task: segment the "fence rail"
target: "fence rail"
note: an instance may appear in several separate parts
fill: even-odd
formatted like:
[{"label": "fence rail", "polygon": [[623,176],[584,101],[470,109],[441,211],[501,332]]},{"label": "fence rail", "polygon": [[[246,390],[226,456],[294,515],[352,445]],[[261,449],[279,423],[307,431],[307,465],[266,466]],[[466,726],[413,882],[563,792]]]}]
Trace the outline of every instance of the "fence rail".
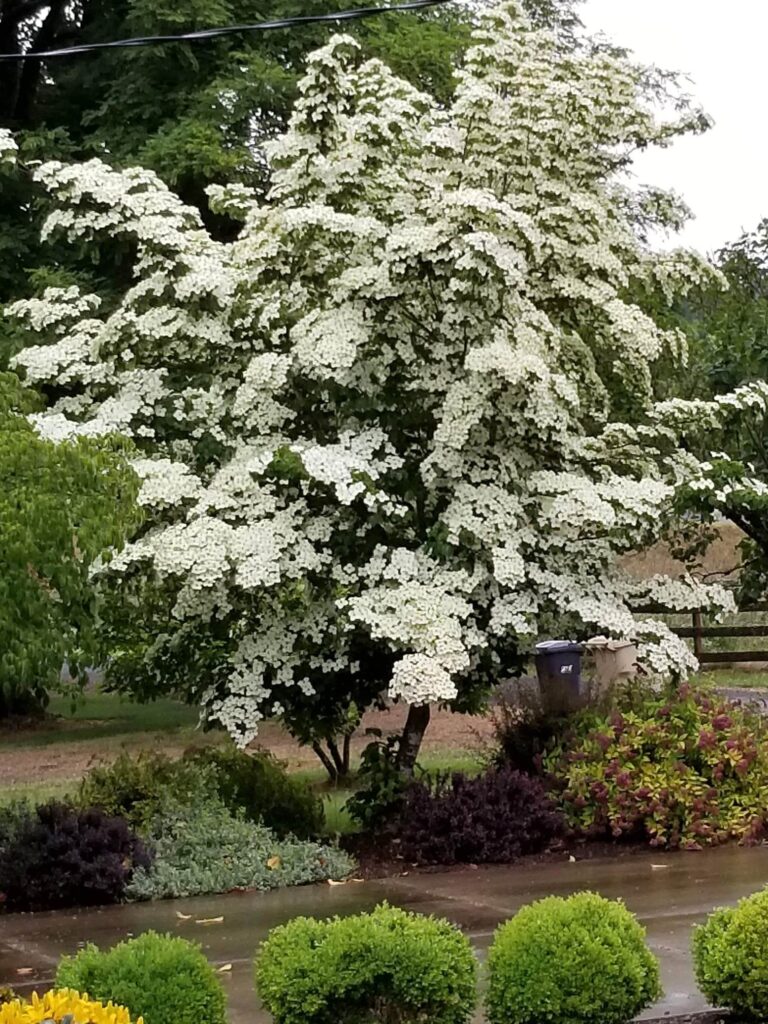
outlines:
[{"label": "fence rail", "polygon": [[[768,649],[760,650],[713,651],[705,649],[704,640],[710,639],[761,637],[768,637],[768,623],[745,625],[728,625],[704,626],[701,611],[695,611],[691,614],[692,626],[671,626],[672,631],[681,638],[694,640],[694,652],[698,661],[703,664],[720,664],[754,662],[768,662]],[[768,603],[757,603],[743,606],[738,611],[742,614],[768,612]],[[637,610],[642,612],[671,614],[671,610],[655,606],[647,606]]]}]

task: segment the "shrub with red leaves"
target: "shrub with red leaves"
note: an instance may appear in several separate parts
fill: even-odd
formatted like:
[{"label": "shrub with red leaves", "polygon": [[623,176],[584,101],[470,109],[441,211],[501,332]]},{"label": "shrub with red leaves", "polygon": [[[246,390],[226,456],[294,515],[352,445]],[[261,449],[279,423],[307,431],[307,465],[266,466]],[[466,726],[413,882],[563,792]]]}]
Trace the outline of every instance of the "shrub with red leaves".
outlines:
[{"label": "shrub with red leaves", "polygon": [[408,790],[398,826],[401,853],[406,860],[420,864],[507,863],[525,854],[540,852],[564,831],[564,822],[539,780],[508,768],[502,768],[474,778],[458,773],[439,777],[432,785],[424,782],[414,783]]},{"label": "shrub with red leaves", "polygon": [[748,708],[733,705],[713,693],[686,685],[667,698],[649,698],[631,710],[602,715],[589,712],[580,717],[544,762],[571,828],[588,836],[643,839],[652,845],[696,849],[733,839],[748,843],[764,837],[768,824],[768,729],[764,717]]},{"label": "shrub with red leaves", "polygon": [[151,857],[144,845],[123,819],[109,816],[97,809],[79,809],[63,803],[52,802],[27,813],[4,838],[0,835],[0,889],[5,909],[12,911],[32,911],[104,904],[119,902],[135,868],[150,865]]}]

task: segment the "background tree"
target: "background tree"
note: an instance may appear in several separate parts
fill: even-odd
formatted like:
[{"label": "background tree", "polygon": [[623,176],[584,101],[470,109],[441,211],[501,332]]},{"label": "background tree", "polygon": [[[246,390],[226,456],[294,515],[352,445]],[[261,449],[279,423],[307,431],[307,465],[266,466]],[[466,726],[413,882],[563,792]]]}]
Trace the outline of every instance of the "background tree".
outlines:
[{"label": "background tree", "polygon": [[94,632],[94,594],[88,571],[94,560],[122,542],[136,522],[135,500],[137,485],[118,443],[83,439],[58,445],[40,438],[27,417],[40,404],[37,396],[19,387],[16,375],[0,372],[0,634],[0,716],[38,712],[45,704],[48,690],[58,686],[62,662],[68,661],[74,674],[92,662],[96,647]]},{"label": "background tree", "polygon": [[[675,393],[691,400],[687,406],[677,405],[676,414],[684,425],[687,445],[701,457],[708,471],[688,495],[690,510],[709,523],[725,516],[742,529],[746,538],[741,547],[742,566],[739,579],[742,600],[764,600],[768,589],[768,421],[766,417],[765,389],[768,378],[768,222],[763,221],[758,228],[721,249],[714,260],[720,276],[706,287],[694,289],[684,301],[675,303],[668,314],[686,335],[691,361],[686,373],[677,376]],[[690,548],[691,559],[700,558],[704,548],[699,541]],[[717,534],[704,532],[703,541]]]},{"label": "background tree", "polygon": [[[43,61],[0,62],[0,127],[15,131],[23,164],[43,159],[85,160],[97,155],[117,167],[140,165],[154,170],[188,203],[200,208],[217,237],[230,238],[237,225],[226,216],[215,217],[207,204],[206,186],[236,181],[264,188],[266,169],[261,143],[284,130],[309,53],[328,39],[335,28],[329,24],[228,37],[210,41],[108,51]],[[143,35],[166,35],[222,25],[240,24],[346,9],[345,0],[97,0],[0,0],[0,53],[24,53]],[[40,243],[40,230],[47,208],[44,196],[21,166],[15,176],[6,175],[0,195],[0,301],[34,294],[42,283],[64,286],[77,283],[106,295],[120,286],[127,255],[104,240],[101,252],[83,253]],[[398,73],[445,105],[452,94],[457,64],[468,40],[474,8],[457,2],[440,9],[375,17],[348,26],[368,55],[381,57]],[[571,0],[527,0],[541,22],[556,23],[562,32],[572,32],[577,21]],[[15,343],[6,330],[5,344],[0,344],[0,367]]]},{"label": "background tree", "polygon": [[96,297],[80,297],[78,320],[57,291],[15,306],[31,341],[17,360],[32,384],[51,391],[52,405],[35,423],[48,438],[128,434],[144,452],[133,464],[142,479],[143,531],[100,574],[112,684],[147,693],[170,690],[191,692],[244,743],[265,716],[282,716],[301,738],[326,742],[350,710],[362,711],[382,690],[411,706],[399,760],[410,768],[434,702],[466,707],[496,681],[518,671],[536,639],[550,628],[631,636],[651,672],[685,671],[693,665],[687,649],[661,622],[635,619],[630,604],[660,597],[682,608],[728,597],[693,581],[631,580],[617,569],[618,555],[652,541],[673,512],[686,455],[673,446],[671,464],[643,443],[643,422],[653,419],[653,367],[681,342],[625,298],[628,288],[656,279],[671,298],[711,274],[693,253],[655,254],[636,233],[636,209],[653,209],[662,224],[679,215],[671,201],[650,204],[617,183],[635,150],[705,125],[698,111],[681,106],[675,122],[657,121],[647,95],[655,76],[616,53],[534,30],[515,3],[491,11],[476,31],[452,102],[447,106],[364,57],[354,39],[339,37],[312,55],[287,132],[265,147],[271,182],[269,197],[243,185],[212,189],[212,208],[245,223],[236,241],[221,240],[149,170],[115,171],[100,163],[42,166],[36,176],[57,204],[46,228],[86,247],[112,236],[136,246],[135,282],[100,313]]}]

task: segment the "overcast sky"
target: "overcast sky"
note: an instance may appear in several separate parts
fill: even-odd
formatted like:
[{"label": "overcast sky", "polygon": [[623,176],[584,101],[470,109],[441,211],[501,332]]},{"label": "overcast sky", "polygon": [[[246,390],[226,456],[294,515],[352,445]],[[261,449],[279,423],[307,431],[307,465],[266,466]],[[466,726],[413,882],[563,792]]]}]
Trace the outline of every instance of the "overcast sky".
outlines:
[{"label": "overcast sky", "polygon": [[591,31],[603,30],[613,41],[633,49],[642,60],[687,73],[692,79],[690,90],[715,120],[715,127],[705,135],[681,140],[670,149],[649,153],[637,162],[637,177],[643,182],[676,189],[681,193],[697,217],[684,231],[683,241],[708,253],[755,226],[768,212],[768,74],[765,69],[766,40],[768,36],[768,0],[613,0],[585,0],[581,15]]}]

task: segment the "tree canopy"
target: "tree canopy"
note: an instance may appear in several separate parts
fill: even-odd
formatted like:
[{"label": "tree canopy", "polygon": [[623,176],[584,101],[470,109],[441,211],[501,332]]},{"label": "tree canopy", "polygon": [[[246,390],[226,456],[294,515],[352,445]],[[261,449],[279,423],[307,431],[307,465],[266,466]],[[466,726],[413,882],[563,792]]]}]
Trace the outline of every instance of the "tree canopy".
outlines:
[{"label": "tree canopy", "polygon": [[536,639],[553,628],[633,637],[648,672],[684,671],[693,664],[688,650],[662,622],[633,616],[631,606],[657,600],[680,607],[730,603],[725,592],[689,580],[632,580],[617,568],[618,555],[652,541],[676,513],[679,489],[698,469],[653,401],[653,370],[666,356],[684,357],[680,333],[660,327],[626,296],[635,288],[659,281],[670,299],[709,278],[712,270],[692,252],[656,253],[644,242],[638,224],[671,223],[681,215],[671,196],[631,190],[618,178],[636,150],[703,127],[703,115],[682,103],[673,122],[653,113],[657,78],[616,50],[570,44],[532,25],[514,1],[487,12],[476,29],[452,100],[446,104],[399,78],[347,36],[337,36],[311,56],[286,133],[264,145],[271,185],[268,195],[240,183],[209,190],[213,208],[244,223],[236,241],[222,240],[150,170],[117,171],[100,162],[43,165],[35,175],[55,203],[45,231],[89,247],[108,234],[135,246],[134,281],[101,313],[99,297],[55,291],[13,307],[29,335],[17,366],[53,400],[34,423],[50,440],[127,434],[143,453],[132,464],[142,479],[143,530],[99,574],[112,681],[137,689],[191,691],[244,743],[265,716],[281,715],[301,735],[308,721],[322,738],[383,689],[416,708],[443,701],[459,707],[520,666]]},{"label": "tree canopy", "polygon": [[37,709],[44,702],[47,689],[57,686],[63,661],[68,661],[73,672],[91,663],[96,651],[93,610],[96,598],[88,575],[92,562],[122,544],[126,533],[138,522],[135,502],[137,483],[118,444],[81,438],[59,445],[40,438],[28,418],[39,405],[38,397],[20,387],[14,374],[0,373],[0,565],[0,629],[3,639],[0,649],[0,715]]}]

